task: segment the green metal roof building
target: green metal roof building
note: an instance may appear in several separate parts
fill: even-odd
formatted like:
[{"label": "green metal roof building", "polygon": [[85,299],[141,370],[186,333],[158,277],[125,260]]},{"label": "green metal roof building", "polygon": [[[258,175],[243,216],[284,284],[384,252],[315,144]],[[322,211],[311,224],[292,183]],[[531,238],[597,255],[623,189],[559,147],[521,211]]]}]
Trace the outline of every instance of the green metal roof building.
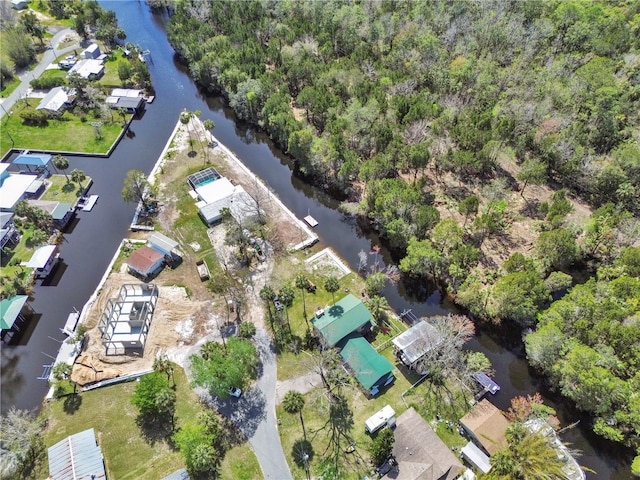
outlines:
[{"label": "green metal roof building", "polygon": [[340,353],[342,357],[349,366],[360,384],[374,396],[379,392],[380,388],[393,382],[395,378],[392,372],[394,368],[392,364],[383,356],[378,353],[364,337],[358,335],[350,338],[346,341]]},{"label": "green metal roof building", "polygon": [[371,321],[372,315],[362,301],[351,294],[350,293],[330,307],[324,310],[321,316],[317,316],[312,319],[313,324],[323,338],[326,345],[333,347],[350,334],[361,329]]},{"label": "green metal roof building", "polygon": [[22,309],[29,297],[25,295],[17,295],[10,298],[1,300],[0,303],[0,324],[1,330],[8,330],[12,328],[16,320],[20,318]]}]

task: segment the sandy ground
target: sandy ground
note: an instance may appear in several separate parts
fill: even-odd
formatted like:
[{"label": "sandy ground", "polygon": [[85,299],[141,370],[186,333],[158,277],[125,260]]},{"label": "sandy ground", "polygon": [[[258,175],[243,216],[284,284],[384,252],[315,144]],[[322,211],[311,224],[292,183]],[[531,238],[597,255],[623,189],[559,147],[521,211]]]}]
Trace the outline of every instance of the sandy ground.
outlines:
[{"label": "sandy ground", "polygon": [[[121,285],[141,281],[126,272],[126,266],[118,273],[110,274],[95,301],[88,311],[85,322],[89,328],[87,344],[74,366],[72,377],[80,385],[149,369],[158,355],[166,355],[173,361],[184,366],[190,355],[197,353],[200,345],[210,340],[219,340],[222,334],[229,335],[235,331],[235,314],[229,315],[224,299],[215,297],[200,280],[194,265],[201,251],[213,248],[217,255],[225,259],[233,267],[232,252],[224,243],[224,227],[220,225],[207,229],[210,245],[185,245],[172,226],[178,217],[177,198],[169,196],[166,184],[186,177],[186,171],[210,162],[234,183],[243,185],[246,191],[259,200],[261,208],[267,213],[268,225],[278,226],[268,230],[266,260],[252,263],[250,271],[253,286],[246,290],[242,319],[264,327],[264,307],[259,295],[260,290],[270,278],[276,256],[279,252],[305,239],[304,233],[267,190],[261,187],[256,178],[242,168],[219,147],[202,151],[199,141],[193,142],[193,148],[199,154],[190,156],[189,137],[194,138],[200,133],[204,142],[206,134],[199,121],[190,122],[188,133],[186,126],[181,125],[173,139],[160,174],[156,179],[159,187],[159,200],[162,207],[157,220],[164,231],[174,233],[183,257],[182,263],[175,269],[166,268],[151,282],[159,285],[159,298],[144,351],[137,355],[107,355],[96,326],[109,298],[116,298]],[[137,232],[131,238],[144,239],[149,234]]]}]

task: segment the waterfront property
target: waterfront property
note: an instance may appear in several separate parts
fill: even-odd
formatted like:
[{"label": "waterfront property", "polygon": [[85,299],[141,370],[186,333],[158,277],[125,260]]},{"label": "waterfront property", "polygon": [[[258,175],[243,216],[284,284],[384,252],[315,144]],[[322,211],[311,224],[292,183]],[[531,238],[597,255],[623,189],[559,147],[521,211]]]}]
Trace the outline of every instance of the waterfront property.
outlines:
[{"label": "waterfront property", "polygon": [[335,346],[353,332],[365,332],[371,326],[372,315],[362,301],[358,299],[352,294],[348,294],[333,305],[325,309],[319,309],[311,321],[315,330],[319,336],[323,344],[328,347]]},{"label": "waterfront property", "polygon": [[8,244],[17,245],[20,240],[20,234],[15,226],[13,219],[13,214],[10,212],[0,212],[0,248],[4,248]]},{"label": "waterfront property", "polygon": [[221,221],[223,209],[228,209],[235,220],[242,225],[251,220],[256,220],[265,214],[258,207],[256,202],[244,189],[241,185],[235,185],[225,177],[221,176],[214,168],[211,167],[188,176],[188,181],[193,189],[189,194],[195,199],[200,217],[208,226]]},{"label": "waterfront property", "polygon": [[74,102],[75,89],[70,90],[62,86],[52,88],[46,95],[45,95],[36,108],[36,110],[46,110],[52,113],[58,113],[67,108],[72,106]]},{"label": "waterfront property", "polygon": [[372,396],[376,396],[382,388],[391,384],[395,379],[393,372],[394,368],[392,364],[383,356],[378,353],[365,338],[359,335],[355,335],[348,338],[344,344],[340,354],[350,370],[363,388]]},{"label": "waterfront property", "polygon": [[117,298],[109,298],[98,322],[98,327],[101,334],[102,342],[106,349],[106,355],[124,354],[127,349],[139,350],[144,348],[159,295],[158,287],[154,284],[141,283],[143,284],[125,284],[121,286]]},{"label": "waterfront property", "polygon": [[394,436],[395,440],[392,452],[399,467],[382,478],[390,480],[454,480],[466,470],[458,459],[422,417],[412,408],[410,408],[396,419]]},{"label": "waterfront property", "polygon": [[29,200],[28,204],[50,214],[53,220],[55,228],[62,229],[68,224],[75,214],[75,210],[71,204],[63,202],[43,200]]},{"label": "waterfront property", "polygon": [[16,295],[9,298],[0,300],[0,333],[3,341],[9,341],[15,332],[19,330],[18,324],[25,321],[24,311],[27,305],[28,297],[27,295]]},{"label": "waterfront property", "polygon": [[58,247],[55,245],[48,245],[37,248],[31,258],[28,262],[21,262],[21,266],[34,269],[33,275],[36,279],[45,278],[51,273],[59,258]]},{"label": "waterfront property", "polygon": [[138,114],[144,110],[146,105],[146,101],[141,90],[117,88],[112,90],[111,94],[106,99],[106,103],[113,109],[124,109],[127,113],[134,114]]},{"label": "waterfront property", "polygon": [[509,423],[500,410],[487,400],[483,399],[474,406],[465,416],[460,419],[460,423],[467,433],[477,446],[484,450],[489,456],[502,449],[507,447],[507,443],[505,435]]},{"label": "waterfront property", "polygon": [[106,474],[101,450],[97,443],[94,430],[92,428],[67,437],[54,445],[48,448],[49,478],[57,480],[86,480],[91,479],[99,480],[106,479]]},{"label": "waterfront property", "polygon": [[146,279],[151,277],[157,273],[163,268],[165,260],[164,254],[146,245],[144,245],[132,253],[126,262],[131,273],[143,279]]},{"label": "waterfront property", "polygon": [[420,373],[426,373],[424,366],[420,365],[421,361],[431,350],[439,345],[442,341],[442,337],[438,331],[429,323],[425,321],[420,321],[410,328],[393,339],[394,350],[397,357],[401,362],[412,370],[416,370]]},{"label": "waterfront property", "polygon": [[0,211],[8,212],[12,212],[16,203],[22,199],[31,191],[30,187],[37,179],[37,175],[21,174],[11,174],[8,170],[9,164],[5,163],[0,163]]}]

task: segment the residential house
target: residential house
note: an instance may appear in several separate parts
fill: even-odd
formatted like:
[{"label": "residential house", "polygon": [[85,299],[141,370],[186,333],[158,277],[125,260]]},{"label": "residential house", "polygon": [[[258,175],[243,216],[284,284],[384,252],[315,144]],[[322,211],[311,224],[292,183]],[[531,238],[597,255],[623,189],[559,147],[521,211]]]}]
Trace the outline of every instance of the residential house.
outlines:
[{"label": "residential house", "polygon": [[91,43],[86,49],[81,52],[80,57],[83,59],[97,59],[100,57],[101,53],[98,44],[94,43]]},{"label": "residential house", "polygon": [[69,71],[69,75],[76,73],[82,78],[89,80],[94,80],[98,79],[102,77],[104,73],[104,65],[101,60],[93,59],[85,59],[77,62]]},{"label": "residential house", "polygon": [[75,215],[75,210],[71,204],[62,202],[41,200],[29,200],[28,203],[32,206],[47,212],[51,215],[54,223],[54,227],[60,230],[64,229]]},{"label": "residential house", "polygon": [[371,324],[372,315],[362,301],[351,294],[348,294],[333,305],[325,309],[319,310],[311,321],[315,330],[319,335],[324,345],[330,347],[335,346],[353,332],[365,332]]},{"label": "residential house", "polygon": [[472,440],[490,456],[494,454],[498,451],[508,446],[505,435],[509,423],[500,410],[487,400],[483,399],[474,406],[465,416],[460,419],[460,423]]},{"label": "residential house", "polygon": [[18,330],[17,325],[19,323],[25,321],[24,311],[28,300],[28,295],[16,295],[9,298],[0,300],[0,335],[3,341],[11,338],[14,332]]},{"label": "residential house", "polygon": [[10,212],[0,212],[0,249],[5,247],[8,244],[17,245],[20,240],[20,235],[14,224],[13,219],[13,214]]},{"label": "residential house", "polygon": [[13,9],[18,10],[23,10],[27,8],[28,6],[28,1],[26,0],[12,0],[11,3]]},{"label": "residential house", "polygon": [[425,355],[442,342],[442,336],[431,324],[425,321],[420,321],[393,339],[392,341],[396,355],[401,362],[412,370],[419,370],[419,373],[426,373],[425,366],[421,365],[421,361]]},{"label": "residential house", "polygon": [[127,263],[130,272],[144,279],[148,278],[159,272],[164,265],[164,254],[146,245],[133,252],[130,256],[126,263]]},{"label": "residential house", "polygon": [[68,91],[65,87],[59,86],[51,89],[42,99],[36,108],[36,110],[46,110],[53,113],[61,112],[73,105],[73,98],[70,96]]},{"label": "residential house", "polygon": [[28,262],[21,262],[20,265],[34,270],[34,275],[36,279],[45,278],[50,274],[59,259],[59,254],[57,251],[57,245],[47,245],[37,248]]},{"label": "residential house", "polygon": [[94,429],[92,428],[65,438],[48,449],[49,478],[57,480],[102,480],[107,479],[101,450],[96,440]]},{"label": "residential house", "polygon": [[8,171],[9,164],[5,163],[0,163],[0,212],[12,212],[17,202],[24,198],[26,192],[30,190],[30,186],[37,180],[37,176],[28,174],[13,174]]},{"label": "residential house", "polygon": [[340,354],[350,370],[364,389],[368,391],[371,396],[376,396],[380,391],[384,387],[391,384],[395,379],[393,372],[394,368],[392,364],[383,356],[376,351],[366,339],[358,334],[348,337],[341,349]]},{"label": "residential house", "polygon": [[107,97],[106,102],[112,109],[116,109],[123,108],[127,113],[138,114],[144,110],[146,105],[146,101],[141,90],[117,88],[112,90],[111,95]]},{"label": "residential house", "polygon": [[438,436],[425,420],[416,412],[414,408],[410,408],[397,418],[394,434],[395,440],[392,453],[397,463],[397,467],[382,478],[388,480],[453,480],[457,478],[466,470],[456,456]]}]

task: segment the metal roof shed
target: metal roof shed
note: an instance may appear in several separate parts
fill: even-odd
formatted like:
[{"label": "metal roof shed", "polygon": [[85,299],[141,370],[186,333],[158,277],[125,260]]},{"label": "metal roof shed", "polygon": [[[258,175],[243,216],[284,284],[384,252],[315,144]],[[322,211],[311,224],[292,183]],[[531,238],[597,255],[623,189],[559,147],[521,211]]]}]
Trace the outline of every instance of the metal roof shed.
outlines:
[{"label": "metal roof shed", "polygon": [[166,255],[171,255],[174,249],[178,247],[178,243],[170,238],[158,232],[154,232],[149,236],[148,241],[150,247]]},{"label": "metal roof shed", "polygon": [[461,449],[461,456],[474,467],[481,471],[482,473],[486,474],[491,470],[491,466],[490,462],[489,457],[472,442],[468,442],[466,446]]},{"label": "metal roof shed", "polygon": [[101,450],[96,441],[94,429],[92,428],[72,435],[57,443],[48,449],[48,458],[50,478],[57,480],[76,480],[105,479],[106,475]]},{"label": "metal roof shed", "polygon": [[399,351],[402,360],[407,366],[412,367],[428,352],[442,342],[442,336],[432,325],[425,321],[421,321],[396,337],[392,341],[397,351]]},{"label": "metal roof shed", "polygon": [[354,374],[359,383],[373,395],[377,394],[380,388],[391,383],[394,379],[393,370],[393,365],[383,356],[378,353],[364,337],[358,335],[347,340],[340,354]]},{"label": "metal roof shed", "polygon": [[18,165],[23,165],[41,167],[45,167],[50,163],[52,159],[52,155],[48,154],[28,154],[24,153],[17,156],[12,162],[13,164]]},{"label": "metal roof shed", "polygon": [[17,295],[10,298],[4,299],[0,301],[0,324],[1,330],[8,330],[12,328],[16,320],[20,317],[22,309],[29,297],[25,295]]}]

